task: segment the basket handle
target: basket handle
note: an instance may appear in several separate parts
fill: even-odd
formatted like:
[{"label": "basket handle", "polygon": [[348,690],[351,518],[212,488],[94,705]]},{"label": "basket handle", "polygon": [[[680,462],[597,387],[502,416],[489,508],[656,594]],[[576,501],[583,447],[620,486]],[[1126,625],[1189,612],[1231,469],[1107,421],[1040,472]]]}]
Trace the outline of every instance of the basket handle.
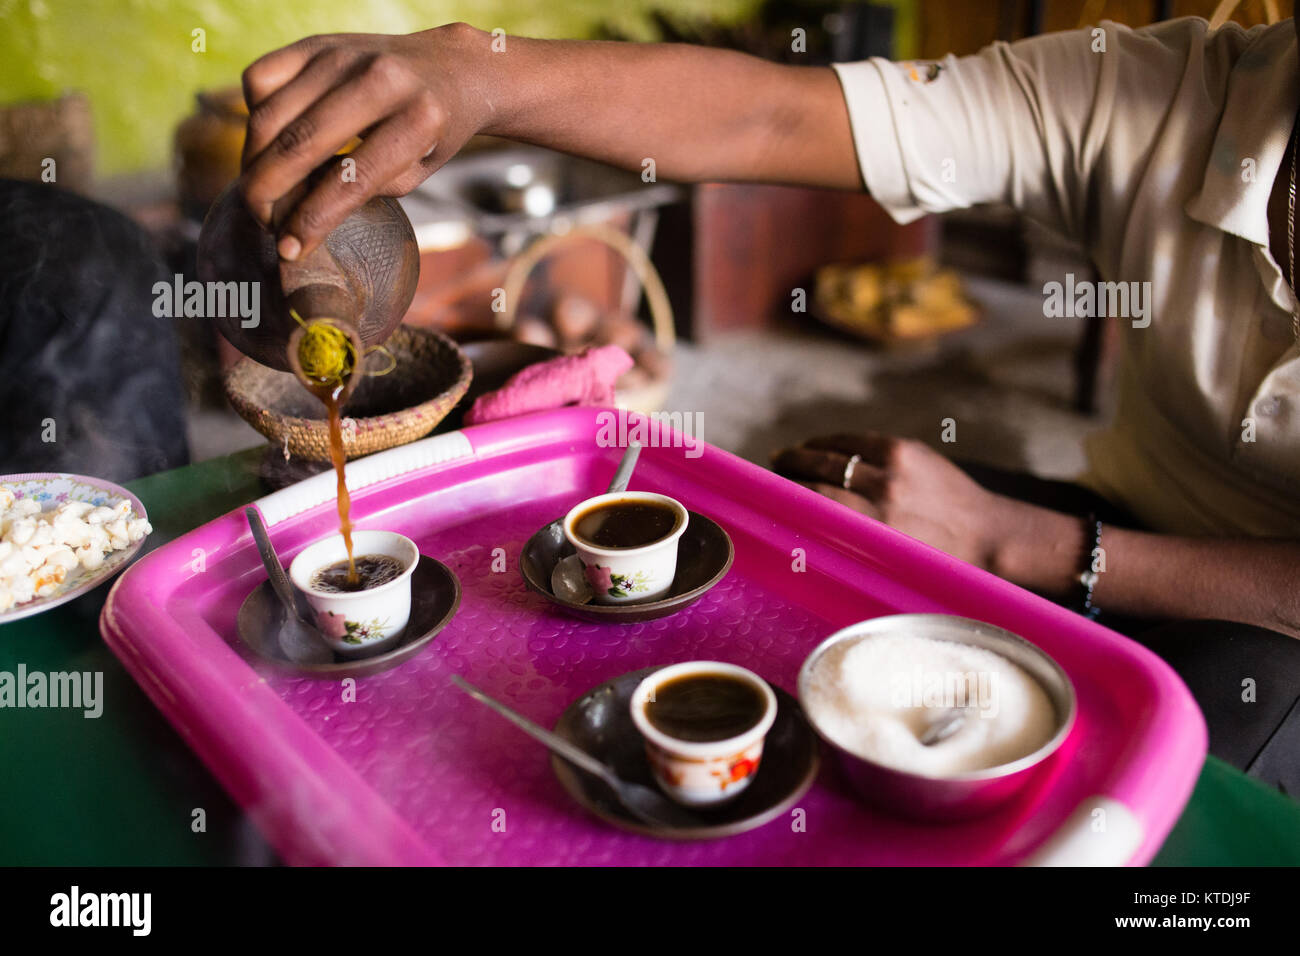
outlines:
[{"label": "basket handle", "polygon": [[[1240,4],[1240,0],[1219,0],[1209,20],[1209,30],[1214,31],[1223,26]],[[1082,27],[1097,22],[1106,5],[1106,0],[1086,0],[1078,25]],[[1263,0],[1266,23],[1270,25],[1278,23],[1280,19],[1280,12],[1276,0]]]},{"label": "basket handle", "polygon": [[[1240,4],[1240,0],[1220,0],[1212,14],[1209,23],[1209,31],[1216,30],[1225,24],[1235,10]],[[1265,16],[1266,23],[1271,25],[1279,22],[1280,16],[1279,10],[1276,0],[1264,0]]]},{"label": "basket handle", "polygon": [[640,281],[649,304],[656,344],[664,354],[671,352],[675,345],[675,332],[673,312],[660,275],[643,249],[627,235],[604,224],[589,224],[577,227],[565,233],[539,237],[514,259],[507,273],[504,285],[505,309],[497,314],[496,325],[503,332],[509,331],[515,324],[517,309],[526,281],[538,263],[557,248],[578,239],[596,239],[620,254]]}]

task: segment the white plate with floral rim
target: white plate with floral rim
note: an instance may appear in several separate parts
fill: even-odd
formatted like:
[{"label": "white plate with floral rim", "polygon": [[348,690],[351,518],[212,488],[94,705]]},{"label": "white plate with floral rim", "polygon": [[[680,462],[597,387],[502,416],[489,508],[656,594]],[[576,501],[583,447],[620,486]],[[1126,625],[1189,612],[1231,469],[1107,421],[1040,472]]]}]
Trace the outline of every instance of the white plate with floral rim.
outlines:
[{"label": "white plate with floral rim", "polygon": [[[62,473],[28,473],[0,476],[0,485],[12,491],[17,499],[34,499],[42,505],[42,511],[48,511],[67,501],[82,501],[96,506],[111,505],[122,498],[130,501],[135,517],[148,519],[145,508],[136,496],[120,486],[98,478]],[[46,597],[38,597],[0,613],[0,625],[40,613],[66,603],[106,581],[124,569],[145,543],[145,537],[124,549],[107,554],[98,570],[90,571],[79,566],[72,570],[56,592]]]}]

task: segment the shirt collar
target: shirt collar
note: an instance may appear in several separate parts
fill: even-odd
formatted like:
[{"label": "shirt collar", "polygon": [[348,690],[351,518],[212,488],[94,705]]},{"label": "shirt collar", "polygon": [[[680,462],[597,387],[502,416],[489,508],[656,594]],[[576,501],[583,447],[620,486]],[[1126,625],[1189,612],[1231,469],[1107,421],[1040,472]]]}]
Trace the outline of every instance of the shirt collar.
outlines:
[{"label": "shirt collar", "polygon": [[[1185,212],[1196,220],[1265,247],[1269,244],[1267,209],[1271,188],[1282,165],[1300,99],[1295,31],[1290,19],[1265,30],[1242,53],[1230,71],[1226,98],[1200,191],[1185,204]],[[1246,159],[1254,162],[1247,174]]]}]

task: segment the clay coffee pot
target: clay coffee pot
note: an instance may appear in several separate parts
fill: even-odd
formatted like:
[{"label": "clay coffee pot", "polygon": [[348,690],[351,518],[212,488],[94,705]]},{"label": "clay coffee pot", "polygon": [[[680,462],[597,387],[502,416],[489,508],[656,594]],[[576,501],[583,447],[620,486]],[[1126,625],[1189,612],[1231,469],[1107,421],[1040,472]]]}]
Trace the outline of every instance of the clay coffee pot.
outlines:
[{"label": "clay coffee pot", "polygon": [[[320,385],[304,375],[297,348],[307,325],[326,319],[352,341],[358,367],[367,348],[382,344],[399,325],[414,295],[419,273],[419,254],[413,228],[399,204],[391,198],[374,197],[334,229],[314,251],[294,262],[281,260],[276,250],[276,236],[251,214],[236,184],[229,185],[214,202],[207,215],[198,241],[198,275],[203,282],[259,282],[260,310],[258,325],[245,329],[239,316],[212,317],[220,333],[240,351],[258,362],[281,371],[291,371],[310,389]],[[337,401],[345,400],[361,376],[350,375]]]}]

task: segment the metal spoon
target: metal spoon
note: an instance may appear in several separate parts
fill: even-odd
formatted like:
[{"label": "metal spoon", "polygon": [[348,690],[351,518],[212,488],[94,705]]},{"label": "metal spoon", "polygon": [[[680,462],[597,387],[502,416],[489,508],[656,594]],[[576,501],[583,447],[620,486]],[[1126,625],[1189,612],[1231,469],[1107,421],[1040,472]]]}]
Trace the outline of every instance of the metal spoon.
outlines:
[{"label": "metal spoon", "polygon": [[[585,571],[578,555],[572,554],[556,562],[551,575],[552,594],[570,603],[583,604],[590,602],[595,596],[585,576]],[[633,441],[628,446],[605,493],[618,493],[626,490],[643,446]],[[558,548],[563,540],[562,519],[557,519],[543,530],[552,539],[552,547]]]},{"label": "metal spoon", "polygon": [[245,509],[245,514],[274,592],[280,601],[285,612],[276,631],[280,648],[287,658],[294,663],[315,665],[332,663],[334,659],[333,651],[325,644],[319,631],[305,619],[290,581],[270,541],[267,530],[257,509],[251,506]]},{"label": "metal spoon", "polygon": [[626,809],[643,822],[656,826],[677,828],[699,826],[702,821],[695,815],[674,803],[657,791],[639,784],[623,780],[610,768],[564,738],[545,729],[474,687],[456,674],[451,679],[460,689],[509,720],[525,732],[544,744],[556,754],[605,782]]},{"label": "metal spoon", "polygon": [[932,722],[922,734],[919,739],[922,746],[933,746],[953,735],[965,723],[967,707],[958,708],[954,707],[947,710]]}]

